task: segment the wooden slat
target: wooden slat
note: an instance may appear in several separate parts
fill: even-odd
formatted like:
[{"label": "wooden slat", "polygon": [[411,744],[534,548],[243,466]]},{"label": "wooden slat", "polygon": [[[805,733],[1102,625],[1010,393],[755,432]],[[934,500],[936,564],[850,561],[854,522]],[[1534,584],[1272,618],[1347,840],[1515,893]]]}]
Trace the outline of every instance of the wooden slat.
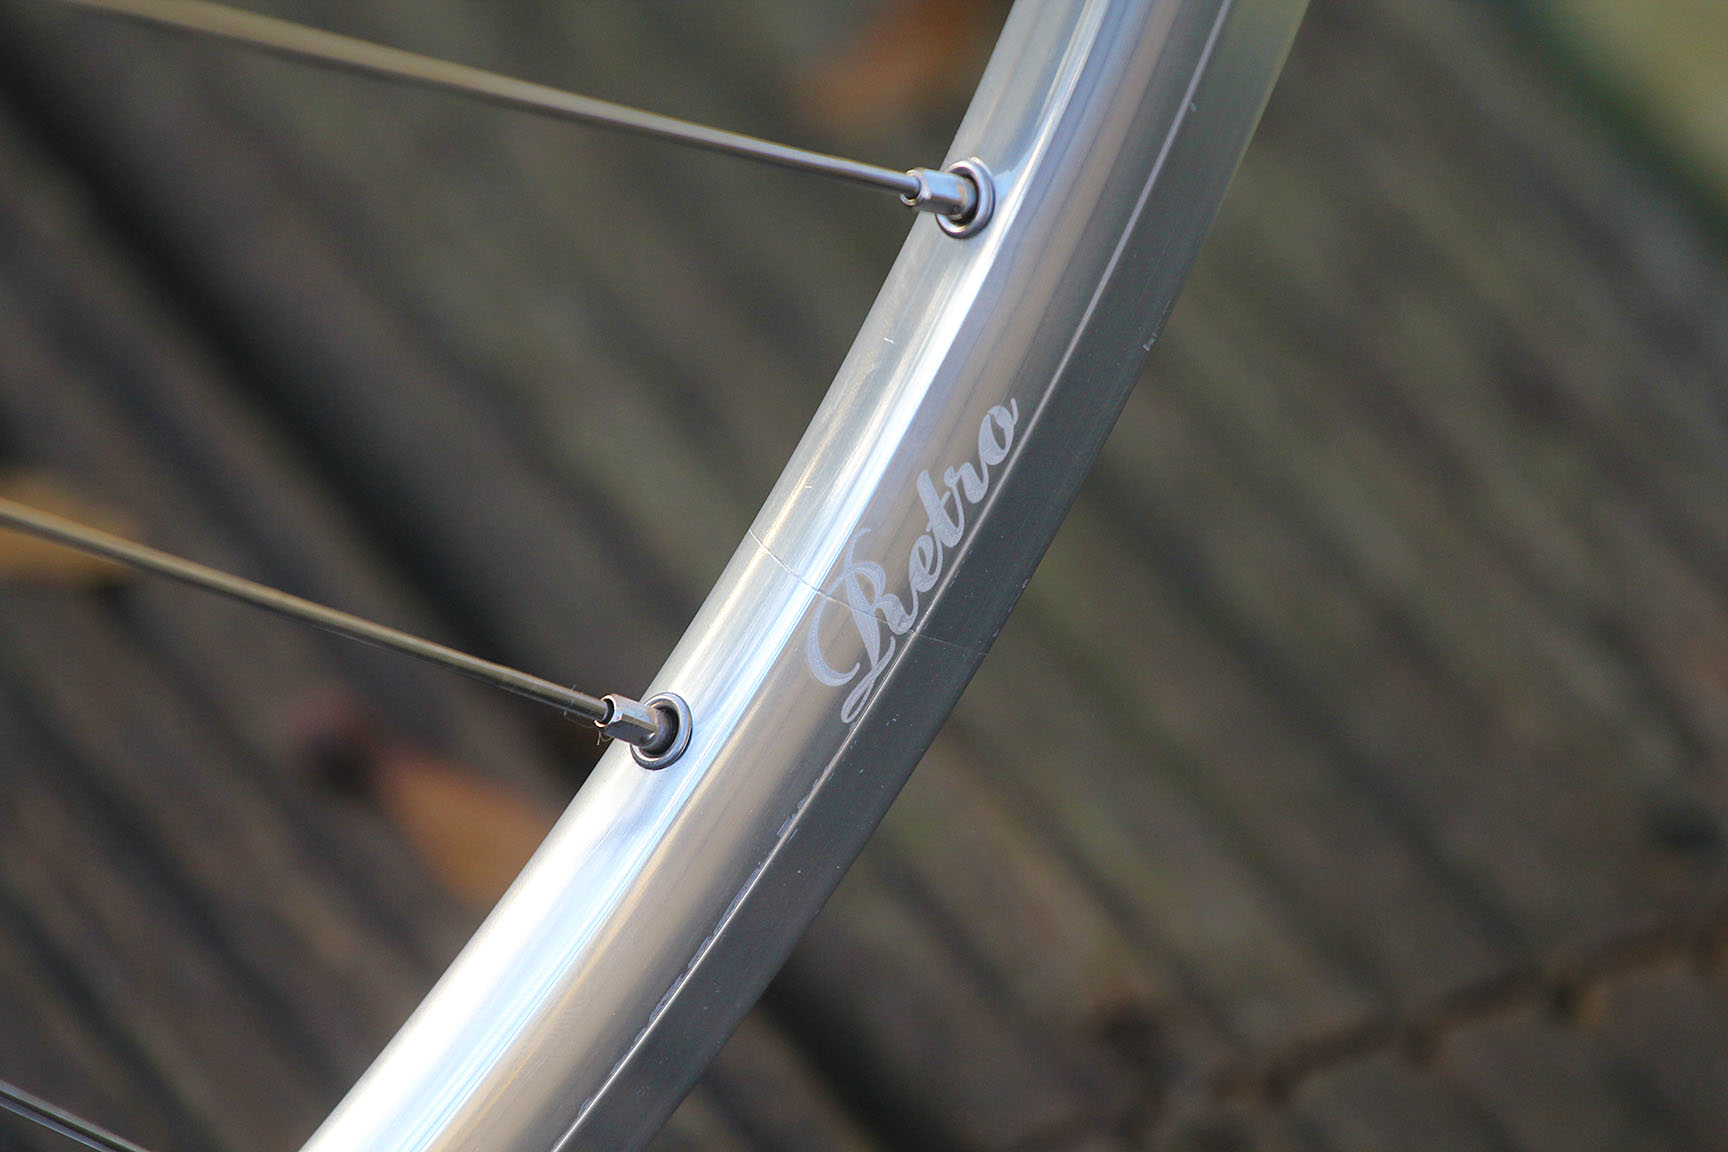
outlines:
[{"label": "wooden slat", "polygon": [[[192,1151],[215,1146],[150,1070],[148,1062],[116,1036],[115,1022],[101,1014],[76,978],[69,981],[67,966],[57,963],[51,940],[8,899],[0,918],[0,1014],[0,1077],[125,1134],[146,1147]],[[55,1152],[53,1142],[18,1117],[0,1120],[0,1147],[10,1148],[9,1139],[24,1148]],[[19,750],[14,739],[11,750],[15,756]]]},{"label": "wooden slat", "polygon": [[[18,286],[10,295],[8,361],[0,385],[13,451],[71,475],[134,514],[156,544],[285,584],[344,606],[423,631],[437,630],[397,588],[301,466],[221,386],[208,357],[195,352],[188,333],[149,301],[133,269],[103,250],[96,222],[72,191],[57,192],[37,157],[14,132],[6,171],[7,279]],[[223,716],[234,736],[283,787],[279,802],[298,805],[308,826],[341,817],[326,806],[316,816],[305,809],[306,768],[296,760],[295,709],[325,694],[354,691],[432,746],[440,745],[520,789],[548,794],[548,766],[495,695],[352,644],[330,642],[168,585],[148,582],[133,590],[134,621]],[[353,825],[328,848],[358,852],[352,873],[363,882],[384,885],[383,902],[426,909],[419,926],[431,955],[446,957],[458,937],[437,927],[424,888],[403,887],[406,862]]]},{"label": "wooden slat", "polygon": [[[330,460],[407,530],[396,538],[434,561],[447,589],[474,609],[512,657],[541,668],[568,668],[567,678],[611,684],[641,683],[648,675],[647,653],[668,650],[674,624],[656,612],[645,572],[628,579],[609,564],[608,541],[583,528],[478,395],[463,388],[434,349],[426,348],[373,289],[350,272],[349,258],[319,228],[270,163],[215,104],[201,102],[184,69],[162,62],[131,65],[106,28],[93,31],[66,65],[85,76],[87,93],[125,102],[147,114],[127,124],[122,162],[145,170],[200,171],[203,203],[195,207],[170,194],[152,206],[181,234],[181,251],[201,262],[187,274],[214,278],[239,333],[275,388],[305,404],[298,417],[323,433]],[[212,203],[248,205],[244,217],[211,210]],[[607,641],[616,634],[638,638],[631,650]],[[460,466],[438,449],[460,444]]]},{"label": "wooden slat", "polygon": [[1338,1152],[1360,1152],[1397,1147],[1428,1146],[1471,1152],[1509,1152],[1520,1147],[1489,1110],[1447,1082],[1447,1076],[1411,1065],[1396,1053],[1384,1053],[1324,1077],[1307,1086],[1286,1107],[1309,1120]]},{"label": "wooden slat", "polygon": [[1586,1035],[1567,1034],[1537,1011],[1492,1022],[1457,1039],[1445,1056],[1461,1083],[1490,1102],[1520,1146],[1539,1152],[1551,1149],[1710,1148],[1721,1134],[1693,1129],[1688,1120],[1653,1092],[1647,1071]]},{"label": "wooden slat", "polygon": [[934,745],[867,851],[876,870],[909,904],[920,905],[949,926],[993,984],[1003,1010],[1039,1030],[1071,1058],[1094,1055],[1101,1037],[1118,1036],[1127,1048],[1138,1040],[1160,1043],[1143,1030],[1156,1030],[1156,1000],[1170,994],[1171,977],[1150,963],[1083,875],[1050,843],[1045,826],[1026,818],[995,774],[1000,761],[966,738],[961,725],[950,725]]},{"label": "wooden slat", "polygon": [[[1236,952],[1287,988],[1274,1002],[1300,990],[1306,1001],[1288,1000],[1290,1011],[1301,1019],[1347,1015],[1399,988],[1431,987],[1489,960],[1500,946],[1434,868],[1431,854],[1337,766],[1334,753],[1253,670],[1194,623],[1169,591],[1134,565],[1117,563],[1116,538],[1088,529],[1088,508],[1080,507],[1064,531],[1079,548],[1066,554],[1060,541],[1045,565],[1053,583],[1030,591],[1022,610],[1032,625],[1050,633],[1046,666],[1065,661],[1080,678],[1079,693],[1130,733],[1141,751],[1111,754],[1120,762],[1145,764],[1145,777],[1165,777],[1204,811],[1208,837],[1257,875],[1289,925],[1281,934],[1312,956],[1305,971],[1269,959],[1265,931],[1240,935]],[[1097,821],[1136,819],[1127,797],[1151,790],[1128,777],[1110,815],[1098,814]],[[1380,916],[1396,917],[1399,928],[1383,935],[1362,930]],[[1275,1033],[1290,1023],[1272,1016],[1259,1031]],[[1113,619],[1135,620],[1133,632],[1110,628]]]},{"label": "wooden slat", "polygon": [[244,760],[205,726],[184,697],[152,676],[149,664],[117,634],[112,622],[57,597],[14,594],[0,603],[0,656],[34,716],[60,733],[79,763],[143,839],[142,849],[190,893],[237,964],[280,1003],[310,1047],[302,1053],[340,1088],[344,1077],[358,1074],[367,1049],[404,1017],[424,976],[374,933],[333,869],[324,864],[245,773],[229,767]]},{"label": "wooden slat", "polygon": [[1606,991],[1601,1028],[1648,1077],[1656,1095],[1686,1118],[1689,1131],[1699,1134],[1702,1147],[1728,1133],[1728,1094],[1722,1090],[1728,1076],[1728,999],[1719,974],[1689,970],[1683,959],[1639,974]]},{"label": "wooden slat", "polygon": [[1082,1070],[1056,1058],[1046,1043],[998,1009],[996,992],[939,926],[902,901],[867,857],[859,862],[794,954],[770,994],[779,1014],[793,1023],[801,1040],[894,1145],[998,1149],[1073,1130],[1097,1119],[1098,1104]]},{"label": "wooden slat", "polygon": [[[773,1152],[864,1152],[880,1146],[808,1064],[801,1050],[760,1008],[747,1017],[707,1071],[695,1098],[722,1112],[742,1135],[746,1146]],[[678,1110],[681,1115],[693,1109],[689,1101]],[[660,1145],[673,1138],[670,1134],[661,1136]]]},{"label": "wooden slat", "polygon": [[1728,83],[1728,18],[1712,0],[1656,0],[1630,7],[1597,0],[1534,0],[1523,7],[1537,18],[1538,26],[1565,46],[1579,71],[1593,79],[1617,107],[1629,110],[1638,130],[1703,187],[1719,207],[1728,205],[1728,130],[1721,118],[1721,92]]},{"label": "wooden slat", "polygon": [[219,1148],[282,1148],[316,1124],[329,1093],[311,1072],[295,1033],[304,1022],[277,1017],[281,1006],[259,998],[259,985],[237,978],[223,949],[200,920],[207,912],[187,905],[160,869],[129,864],[111,840],[115,824],[97,825],[80,805],[70,764],[47,753],[28,736],[21,703],[9,697],[4,701],[8,798],[0,837],[7,904],[27,906],[36,931],[53,947],[55,960],[151,1066],[154,1084],[170,1094],[169,1115],[177,1108],[197,1118],[203,1138]]}]

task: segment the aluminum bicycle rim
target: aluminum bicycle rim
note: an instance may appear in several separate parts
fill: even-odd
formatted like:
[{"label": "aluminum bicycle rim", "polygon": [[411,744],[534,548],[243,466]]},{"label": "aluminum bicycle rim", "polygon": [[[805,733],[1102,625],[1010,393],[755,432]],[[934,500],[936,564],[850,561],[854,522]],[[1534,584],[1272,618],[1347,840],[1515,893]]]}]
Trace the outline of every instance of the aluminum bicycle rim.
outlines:
[{"label": "aluminum bicycle rim", "polygon": [[1304,0],[1025,0],[1013,10],[948,158],[982,162],[998,197],[991,225],[966,240],[948,237],[934,220],[918,220],[835,382],[754,525],[649,691],[679,694],[695,717],[688,747],[673,765],[648,772],[621,746],[609,751],[537,855],[416,1013],[306,1146],[307,1152],[636,1148],[656,1131],[760,992],[857,853],[959,696],[1046,549],[1162,325],[1266,99],[1300,17]]}]

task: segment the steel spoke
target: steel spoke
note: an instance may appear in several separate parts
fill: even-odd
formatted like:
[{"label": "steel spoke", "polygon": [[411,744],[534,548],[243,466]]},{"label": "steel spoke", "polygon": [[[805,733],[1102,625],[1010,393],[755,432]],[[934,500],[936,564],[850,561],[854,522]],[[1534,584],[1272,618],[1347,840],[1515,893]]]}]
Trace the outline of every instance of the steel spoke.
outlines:
[{"label": "steel spoke", "polygon": [[626,741],[651,754],[674,744],[677,720],[668,709],[650,706],[617,694],[596,697],[316,603],[0,497],[0,525],[174,579],[352,639],[397,651],[440,665],[595,723],[609,736]]},{"label": "steel spoke", "polygon": [[948,230],[954,235],[969,235],[983,225],[991,200],[987,175],[971,170],[912,169],[906,172],[790,146],[592,98],[450,62],[200,0],[52,0],[60,4],[222,40],[282,56],[412,84],[461,93],[487,101],[558,118],[664,140],[895,192],[907,206],[936,214],[967,231]]},{"label": "steel spoke", "polygon": [[0,1107],[99,1152],[147,1152],[144,1148],[95,1124],[0,1079]]}]

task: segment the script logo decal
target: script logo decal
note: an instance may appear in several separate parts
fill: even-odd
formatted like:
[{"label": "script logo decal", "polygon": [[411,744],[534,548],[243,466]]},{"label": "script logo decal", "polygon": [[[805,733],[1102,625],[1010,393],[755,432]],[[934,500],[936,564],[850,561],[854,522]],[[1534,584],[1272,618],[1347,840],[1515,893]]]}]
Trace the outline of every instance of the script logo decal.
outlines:
[{"label": "script logo decal", "polygon": [[[839,571],[815,606],[807,640],[809,670],[819,682],[832,687],[853,686],[841,706],[841,720],[849,725],[858,717],[898,652],[898,638],[914,628],[927,608],[920,598],[938,583],[947,556],[966,536],[968,507],[978,505],[990,491],[994,469],[1011,455],[1018,416],[1017,402],[1011,399],[1006,406],[993,406],[985,413],[978,430],[976,467],[970,461],[945,469],[940,490],[927,469],[919,474],[914,484],[926,515],[926,531],[913,541],[905,563],[907,598],[890,591],[888,571],[878,562],[858,559],[855,552],[869,530],[860,530],[848,543]],[[822,646],[822,627],[830,609],[845,610],[864,648],[864,658],[843,671],[832,666]]]}]

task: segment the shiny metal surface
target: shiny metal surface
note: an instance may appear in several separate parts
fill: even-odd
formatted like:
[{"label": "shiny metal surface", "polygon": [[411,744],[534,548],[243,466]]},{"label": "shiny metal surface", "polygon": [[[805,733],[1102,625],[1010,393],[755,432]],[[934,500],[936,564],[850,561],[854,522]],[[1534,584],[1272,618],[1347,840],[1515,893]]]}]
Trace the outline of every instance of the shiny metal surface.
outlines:
[{"label": "shiny metal surface", "polygon": [[276,55],[372,76],[461,94],[516,109],[668,141],[895,192],[909,207],[969,221],[977,197],[969,181],[944,172],[921,168],[905,172],[768,141],[553,88],[201,0],[51,0],[62,5],[221,40]]},{"label": "shiny metal surface", "polygon": [[660,722],[654,711],[643,703],[613,694],[608,694],[601,699],[608,707],[607,717],[599,724],[603,735],[609,738],[621,740],[633,745],[639,745],[656,740],[660,733]]},{"label": "shiny metal surface", "polygon": [[661,772],[644,773],[622,749],[611,750],[520,879],[419,1011],[307,1147],[315,1152],[636,1147],[652,1134],[768,980],[894,797],[997,632],[1069,504],[1171,306],[1261,108],[1301,13],[1301,0],[1033,0],[1014,9],[951,154],[980,157],[996,176],[992,226],[958,245],[933,222],[917,222],[848,359],[766,506],[654,686],[688,699],[695,723],[685,755]]},{"label": "shiny metal surface", "polygon": [[[988,222],[993,202],[993,187],[987,171],[976,167],[964,168],[951,164],[947,170],[937,171],[925,168],[912,169],[908,174],[918,181],[917,193],[901,195],[902,203],[917,210],[935,213],[952,235],[971,235]],[[964,232],[954,231],[963,227]]]},{"label": "shiny metal surface", "polygon": [[906,173],[917,181],[917,192],[900,195],[901,202],[919,211],[936,214],[939,219],[968,223],[976,220],[979,228],[988,220],[987,214],[981,216],[978,211],[983,195],[976,180],[970,175],[947,170],[937,170],[920,167]]}]

